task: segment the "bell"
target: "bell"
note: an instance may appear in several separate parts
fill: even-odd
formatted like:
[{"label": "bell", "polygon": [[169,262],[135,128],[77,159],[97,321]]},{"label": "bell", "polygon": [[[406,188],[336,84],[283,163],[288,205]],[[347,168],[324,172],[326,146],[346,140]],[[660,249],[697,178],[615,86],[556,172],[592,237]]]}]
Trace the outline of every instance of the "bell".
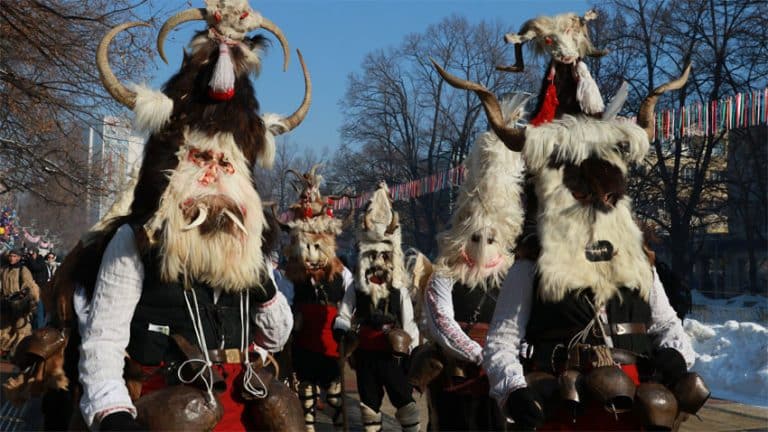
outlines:
[{"label": "bell", "polygon": [[636,388],[634,383],[630,377],[624,373],[622,369],[616,366],[603,366],[591,370],[584,378],[584,386],[588,393],[604,407],[608,412],[615,413],[621,413],[630,411],[632,409]]},{"label": "bell", "polygon": [[558,379],[551,374],[544,372],[537,371],[535,372],[531,372],[525,375],[525,377],[528,387],[534,392],[540,396],[543,401],[551,401],[558,393],[559,388]]},{"label": "bell", "polygon": [[696,414],[700,408],[704,405],[711,395],[711,393],[701,377],[696,372],[688,372],[681,377],[672,389],[673,393],[677,399],[680,411],[691,414]]},{"label": "bell", "polygon": [[576,410],[581,404],[579,393],[579,388],[581,385],[581,375],[579,371],[575,370],[567,370],[558,377],[558,384],[560,397],[571,410]]},{"label": "bell", "polygon": [[642,422],[645,428],[651,430],[672,430],[678,413],[678,402],[672,392],[663,385],[658,383],[649,382],[643,383],[637,387],[635,398],[635,410]]},{"label": "bell", "polygon": [[189,385],[174,385],[150,393],[142,397],[134,403],[137,410],[137,421],[150,430],[177,431],[209,431],[213,429],[223,416],[223,408],[218,399],[209,400],[207,393],[203,390]]},{"label": "bell", "polygon": [[412,341],[411,337],[408,333],[401,329],[395,328],[387,332],[387,337],[391,346],[393,354],[398,357],[407,356],[410,352],[410,345]]},{"label": "bell", "polygon": [[297,395],[286,385],[272,378],[268,383],[268,393],[265,398],[255,399],[249,403],[247,409],[254,421],[257,430],[283,431],[290,432],[303,432],[305,429],[304,417],[301,403]]}]

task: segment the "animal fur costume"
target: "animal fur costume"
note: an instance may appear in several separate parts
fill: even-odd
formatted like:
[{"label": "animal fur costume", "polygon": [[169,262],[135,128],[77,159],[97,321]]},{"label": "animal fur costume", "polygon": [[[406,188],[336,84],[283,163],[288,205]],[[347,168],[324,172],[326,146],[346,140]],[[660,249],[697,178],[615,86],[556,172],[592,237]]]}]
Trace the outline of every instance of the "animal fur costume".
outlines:
[{"label": "animal fur costume", "polygon": [[404,431],[419,431],[419,411],[412,397],[412,387],[408,382],[400,357],[409,354],[411,349],[418,344],[418,329],[414,320],[410,295],[405,287],[403,253],[401,246],[401,230],[398,213],[393,210],[387,185],[382,182],[372,196],[360,221],[357,232],[358,250],[358,260],[355,289],[349,290],[345,296],[334,324],[338,339],[351,331],[357,346],[353,354],[360,400],[361,413],[365,431],[381,431],[382,421],[380,409],[385,388],[391,402],[397,409],[396,416]]},{"label": "animal fur costume", "polygon": [[341,234],[344,222],[335,218],[326,198],[319,193],[322,180],[315,165],[309,172],[302,175],[296,174],[301,181],[301,189],[298,202],[291,206],[294,219],[281,225],[289,233],[290,241],[283,252],[286,257],[286,276],[294,286],[293,310],[295,315],[295,324],[292,350],[293,368],[299,380],[299,396],[302,401],[306,430],[314,430],[316,401],[320,387],[327,390],[326,400],[333,409],[334,422],[340,422],[342,404],[338,344],[333,338],[332,325],[338,310],[338,305],[353,283],[353,276],[336,255],[336,236]]},{"label": "animal fur costume", "polygon": [[[268,423],[279,416],[257,414],[283,392],[255,366],[266,361],[267,351],[279,350],[290,332],[292,317],[284,298],[274,288],[262,250],[262,235],[267,226],[251,174],[254,164],[270,165],[274,154],[274,136],[295,128],[303,119],[309,109],[311,86],[305,65],[299,54],[305,78],[305,96],[301,106],[290,116],[260,115],[249,75],[259,70],[264,37],[246,35],[259,27],[273,33],[282,44],[287,68],[288,44],[279,28],[241,0],[208,0],[205,8],[184,10],[165,22],[158,36],[158,49],[162,58],[164,37],[175,27],[187,21],[205,21],[207,28],[194,36],[179,71],[159,91],[120,84],[108,64],[108,47],[118,32],[144,23],[125,23],[109,31],[98,47],[97,62],[103,83],[113,97],[134,111],[136,127],[150,133],[135,187],[120,198],[107,217],[93,228],[69,255],[56,275],[54,317],[57,326],[71,330],[69,372],[73,378],[80,336],[79,379],[82,385],[81,411],[86,424],[107,427],[129,427],[137,413],[145,428],[167,428],[162,418],[186,429],[295,428],[289,423]],[[180,379],[163,375],[157,365],[172,363],[181,366],[180,378],[199,369],[198,378],[204,381],[203,399],[223,405],[202,425],[183,417],[192,413],[182,407],[151,404],[148,412],[139,396]],[[148,379],[127,376],[128,390],[123,381],[124,352],[131,357],[130,365]],[[215,371],[225,372],[227,388],[223,393],[212,394]],[[183,353],[170,337],[181,334],[196,353]],[[289,399],[286,403],[299,412],[297,399]],[[198,361],[182,363],[189,356],[198,356]],[[162,410],[160,417],[151,413],[153,406]],[[206,410],[197,417],[204,417],[213,411]],[[291,420],[290,410],[282,417]],[[198,365],[214,363],[212,368]]]},{"label": "animal fur costume", "polygon": [[[637,125],[611,116],[618,110],[610,109],[600,119],[584,115],[569,115],[522,129],[511,129],[502,123],[499,105],[494,96],[480,85],[453,77],[438,67],[439,72],[452,85],[475,91],[480,96],[492,127],[511,151],[522,152],[533,181],[538,207],[536,221],[541,250],[535,261],[519,260],[506,277],[485,347],[483,363],[489,375],[492,394],[521,428],[541,427],[545,412],[556,415],[546,427],[584,429],[658,427],[673,428],[679,420],[678,412],[695,412],[709,395],[698,376],[685,373],[694,360],[692,348],[643,249],[643,237],[634,220],[626,187],[629,166],[644,159],[653,133],[653,111],[657,97],[666,90],[679,88],[687,81],[688,67],[682,78],[659,87],[642,103]],[[577,410],[561,412],[545,401],[557,401],[558,377],[564,402]],[[527,358],[525,372],[537,371],[526,375],[518,357],[521,353]],[[635,415],[619,415],[635,408]],[[660,379],[668,388],[653,383]]]},{"label": "animal fur costume", "polygon": [[[525,169],[521,156],[508,150],[502,141],[492,132],[485,132],[478,137],[466,160],[467,177],[460,189],[456,208],[451,219],[451,227],[438,236],[439,255],[435,262],[435,269],[424,296],[425,318],[430,337],[438,346],[443,365],[442,374],[429,386],[431,402],[433,427],[443,430],[497,430],[505,428],[505,420],[498,408],[489,398],[487,379],[479,366],[482,360],[482,348],[504,275],[514,261],[513,251],[523,226],[522,188]],[[521,116],[527,97],[517,94],[505,103],[505,121],[512,126]]]}]

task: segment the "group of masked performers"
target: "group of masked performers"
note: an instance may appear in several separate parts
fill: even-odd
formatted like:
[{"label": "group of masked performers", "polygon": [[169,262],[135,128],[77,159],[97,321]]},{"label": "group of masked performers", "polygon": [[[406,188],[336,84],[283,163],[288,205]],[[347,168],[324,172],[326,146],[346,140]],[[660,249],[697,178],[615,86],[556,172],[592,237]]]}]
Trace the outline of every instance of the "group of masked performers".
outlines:
[{"label": "group of masked performers", "polygon": [[[345,227],[319,189],[322,180],[315,168],[298,176],[299,201],[290,208],[288,220],[276,220],[264,209],[251,175],[254,165],[271,166],[276,136],[294,129],[308,113],[311,85],[304,61],[305,98],[292,116],[260,115],[249,74],[259,68],[263,36],[248,37],[251,30],[266,29],[280,40],[288,67],[287,40],[279,28],[241,0],[206,0],[206,8],[185,10],[167,21],[157,38],[161,57],[166,34],[186,21],[205,21],[208,30],[195,34],[181,68],[160,91],[120,83],[110,68],[107,53],[114,35],[138,23],[123,24],[110,31],[99,46],[97,62],[106,90],[135,113],[137,126],[149,133],[143,163],[133,183],[104,218],[85,235],[57,273],[54,296],[46,299],[52,326],[35,332],[19,345],[14,360],[23,372],[4,383],[4,394],[14,402],[47,391],[46,426],[52,429],[145,430],[315,430],[318,403],[323,392],[335,425],[344,424],[344,368],[354,366],[364,430],[382,430],[382,401],[385,390],[404,432],[421,429],[415,394],[429,393],[429,430],[582,429],[673,429],[702,406],[710,394],[698,375],[688,372],[695,358],[691,345],[664,292],[625,193],[629,166],[643,159],[653,136],[653,108],[660,93],[683,86],[687,75],[654,90],[642,106],[637,125],[617,117],[623,97],[619,96],[606,107],[583,59],[606,54],[591,46],[586,25],[596,14],[538,17],[505,38],[515,45],[516,63],[501,70],[523,71],[522,44],[531,41],[538,52],[551,57],[535,109],[526,128],[516,127],[528,99],[516,95],[501,103],[482,85],[457,78],[434,64],[448,84],[478,93],[492,130],[479,135],[466,161],[467,173],[448,227],[440,236],[434,265],[420,255],[409,278],[405,271],[400,222],[385,184],[381,183],[355,221],[357,264],[353,274],[336,255],[336,238]],[[267,256],[270,221],[288,233],[285,275],[295,288],[292,306],[276,287]],[[287,350],[298,384],[294,392],[280,380],[279,365],[272,353]],[[76,408],[71,416],[56,415],[68,403]]]}]

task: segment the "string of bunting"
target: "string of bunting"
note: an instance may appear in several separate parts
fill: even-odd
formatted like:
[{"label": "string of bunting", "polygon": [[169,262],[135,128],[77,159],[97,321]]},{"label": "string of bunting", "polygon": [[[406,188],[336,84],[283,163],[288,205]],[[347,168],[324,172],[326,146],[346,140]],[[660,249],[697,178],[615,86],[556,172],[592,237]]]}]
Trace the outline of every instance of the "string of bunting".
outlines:
[{"label": "string of bunting", "polygon": [[[694,136],[714,136],[722,131],[768,124],[768,87],[762,90],[740,93],[704,104],[698,102],[678,108],[658,111],[656,115],[656,139],[666,140]],[[463,165],[458,166],[426,177],[401,184],[390,186],[390,193],[393,201],[409,200],[450,187],[460,185],[465,177],[465,169]],[[367,192],[353,199],[345,197],[333,202],[333,210],[364,207],[373,192]]]}]

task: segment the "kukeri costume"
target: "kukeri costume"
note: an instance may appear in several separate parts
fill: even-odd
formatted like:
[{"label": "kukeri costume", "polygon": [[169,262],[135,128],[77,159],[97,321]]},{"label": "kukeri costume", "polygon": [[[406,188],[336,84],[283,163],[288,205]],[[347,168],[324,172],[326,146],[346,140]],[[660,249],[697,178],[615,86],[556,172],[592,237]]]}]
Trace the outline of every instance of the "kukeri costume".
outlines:
[{"label": "kukeri costume", "polygon": [[[425,293],[424,308],[430,339],[438,345],[443,365],[442,374],[429,386],[431,403],[437,414],[431,416],[435,430],[503,430],[506,422],[497,405],[488,397],[488,381],[481,367],[482,351],[503,278],[514,259],[513,252],[516,240],[522,230],[523,216],[521,197],[524,169],[520,155],[510,152],[493,132],[484,132],[477,140],[466,160],[467,177],[460,190],[456,209],[452,216],[450,228],[438,236],[439,254],[434,266],[434,272]],[[516,96],[508,102],[507,122],[512,125],[519,116],[527,97]]]},{"label": "kukeri costume", "polygon": [[[536,262],[518,259],[505,281],[485,348],[483,363],[488,372],[492,393],[519,428],[543,428],[593,430],[608,428],[675,428],[686,413],[695,412],[710,395],[697,375],[685,373],[694,360],[691,345],[664,293],[643,244],[642,233],[634,221],[626,188],[629,165],[643,160],[653,136],[653,111],[658,94],[682,86],[687,78],[688,69],[682,78],[657,88],[642,105],[637,125],[614,117],[619,107],[612,105],[601,115],[588,107],[577,82],[557,81],[541,90],[537,127],[511,129],[497,121],[499,108],[494,96],[480,85],[464,81],[440,72],[452,84],[475,91],[481,97],[493,128],[511,150],[521,151],[531,176],[538,205],[536,224],[540,252],[527,256]],[[567,66],[594,52],[586,37],[586,21],[595,17],[591,12],[583,19],[572,14],[538,18],[525,23],[520,34],[507,35],[507,40],[519,44],[530,39],[553,57],[553,62]]]},{"label": "kukeri costume", "polygon": [[[167,20],[158,37],[158,50],[164,59],[163,40],[173,28],[187,21],[205,21],[208,29],[195,34],[180,69],[159,92],[142,87],[126,88],[112,73],[107,58],[108,45],[118,32],[143,23],[125,23],[108,32],[98,48],[97,60],[103,83],[112,96],[136,113],[136,126],[149,132],[142,166],[133,188],[120,197],[107,216],[86,235],[55,275],[57,296],[54,321],[66,333],[83,338],[79,348],[80,408],[86,425],[103,429],[124,428],[207,430],[279,429],[296,430],[301,427],[298,399],[274,379],[267,367],[269,352],[281,349],[289,334],[293,319],[284,297],[277,292],[262,250],[262,236],[267,226],[251,174],[254,164],[271,165],[274,153],[274,136],[291,130],[302,121],[309,107],[310,82],[302,59],[306,94],[301,107],[291,117],[261,116],[249,75],[259,69],[263,36],[246,37],[249,32],[261,28],[271,31],[282,43],[287,67],[287,43],[280,29],[241,0],[209,0],[205,9],[188,9]],[[77,337],[70,339],[69,348],[77,348]]]},{"label": "kukeri costume", "polygon": [[364,431],[380,431],[382,427],[381,406],[385,388],[391,402],[397,410],[395,415],[404,431],[419,431],[419,411],[411,394],[413,389],[407,380],[403,360],[418,343],[418,329],[414,320],[410,295],[404,287],[403,253],[401,247],[401,231],[397,213],[392,210],[387,186],[383,182],[372,196],[364,213],[361,217],[357,235],[358,245],[358,262],[355,289],[349,290],[345,296],[334,324],[338,339],[355,340],[357,347],[353,353]]},{"label": "kukeri costume", "polygon": [[283,253],[287,257],[286,276],[294,286],[293,308],[296,322],[292,346],[292,356],[293,368],[299,380],[299,397],[302,401],[306,428],[314,431],[316,404],[320,388],[327,390],[326,400],[333,409],[333,421],[338,424],[341,420],[342,398],[338,343],[333,339],[332,328],[333,321],[338,312],[338,306],[347,291],[352,290],[353,276],[336,255],[336,238],[342,231],[343,221],[335,219],[326,199],[318,191],[323,178],[316,171],[318,167],[314,166],[309,172],[301,175],[294,171],[301,183],[298,203],[292,206],[293,219],[282,226],[289,232],[290,242]]}]

